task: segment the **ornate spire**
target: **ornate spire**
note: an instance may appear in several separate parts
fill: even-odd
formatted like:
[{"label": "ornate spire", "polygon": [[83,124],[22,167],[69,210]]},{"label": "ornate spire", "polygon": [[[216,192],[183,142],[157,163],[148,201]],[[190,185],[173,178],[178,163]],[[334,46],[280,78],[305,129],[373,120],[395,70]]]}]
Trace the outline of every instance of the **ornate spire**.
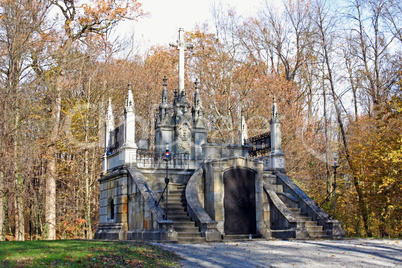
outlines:
[{"label": "ornate spire", "polygon": [[284,165],[285,161],[284,158],[284,154],[282,150],[281,141],[281,122],[279,116],[278,107],[277,105],[275,96],[274,95],[272,111],[272,116],[270,121],[271,135],[270,133],[271,139],[271,150],[269,155],[270,159],[270,168],[275,169],[284,169]]},{"label": "ornate spire", "polygon": [[179,66],[178,64],[179,76],[178,95],[180,96],[184,94],[184,51],[193,48],[193,44],[189,43],[186,43],[184,39],[184,30],[183,28],[179,28],[179,36],[178,40],[174,43],[170,43],[170,46],[175,47],[179,50]]},{"label": "ornate spire", "polygon": [[242,145],[244,145],[246,140],[248,139],[248,131],[246,122],[244,114],[244,109],[242,109],[241,112],[241,117],[239,129],[239,143]]},{"label": "ornate spire", "polygon": [[128,92],[126,100],[125,111],[126,112],[134,112],[135,110],[134,101],[131,87],[131,83],[129,83],[128,86]]},{"label": "ornate spire", "polygon": [[199,80],[198,77],[194,83],[195,87],[194,104],[192,105],[197,106],[203,107],[202,106],[199,90]]},{"label": "ornate spire", "polygon": [[162,99],[161,103],[162,102],[163,103],[168,103],[168,97],[167,84],[167,80],[166,76],[164,76],[163,83]]},{"label": "ornate spire", "polygon": [[273,103],[271,119],[270,124],[277,123],[281,123],[279,116],[278,108],[275,95],[274,95],[273,99]]},{"label": "ornate spire", "polygon": [[[135,123],[135,109],[133,95],[131,87],[131,84],[128,84],[128,91],[124,112],[124,142],[123,146],[126,150],[127,148],[136,149],[137,147],[135,141],[135,128],[136,130]],[[127,159],[125,155],[125,161],[134,161],[135,163],[135,157],[131,159],[131,157],[127,156]],[[135,155],[135,150],[134,153]]]},{"label": "ornate spire", "polygon": [[194,126],[199,127],[204,127],[203,121],[204,117],[204,113],[202,105],[202,103],[199,91],[199,82],[198,77],[194,83],[195,87],[194,101],[192,109],[192,111]]},{"label": "ornate spire", "polygon": [[159,106],[159,116],[157,117],[156,124],[170,124],[171,120],[170,113],[171,106],[169,102],[167,86],[167,80],[166,76],[164,76],[163,83],[163,88],[162,93],[161,102]]},{"label": "ornate spire", "polygon": [[108,109],[107,107],[106,121],[109,123],[113,123],[114,126],[114,118],[111,102],[111,98],[109,98]]}]

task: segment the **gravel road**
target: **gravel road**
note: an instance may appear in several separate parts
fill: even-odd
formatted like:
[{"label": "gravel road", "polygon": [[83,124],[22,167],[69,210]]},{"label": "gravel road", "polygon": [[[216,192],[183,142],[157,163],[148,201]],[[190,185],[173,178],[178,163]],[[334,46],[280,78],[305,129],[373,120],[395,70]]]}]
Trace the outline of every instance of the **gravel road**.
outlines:
[{"label": "gravel road", "polygon": [[402,241],[397,240],[377,239],[346,239],[342,240],[307,240],[303,241],[265,240],[257,240],[230,242],[191,244],[157,244],[168,250],[176,252],[183,260],[181,263],[182,267],[283,267],[402,267]]}]

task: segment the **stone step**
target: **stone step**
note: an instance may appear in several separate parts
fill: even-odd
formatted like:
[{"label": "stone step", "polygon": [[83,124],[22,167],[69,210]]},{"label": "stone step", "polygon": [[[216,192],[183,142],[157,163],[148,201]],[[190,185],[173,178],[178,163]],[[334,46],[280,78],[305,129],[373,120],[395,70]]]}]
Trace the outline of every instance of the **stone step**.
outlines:
[{"label": "stone step", "polygon": [[[187,215],[187,212],[184,207],[178,208],[173,208],[169,206],[168,208],[168,212],[169,214],[173,214],[173,215],[177,213],[181,214],[181,213],[185,212],[186,214],[184,215]],[[166,211],[164,207],[161,209],[164,211]]]},{"label": "stone step", "polygon": [[[187,209],[187,204],[185,196],[185,185],[173,184],[169,186],[168,201],[168,219],[173,221],[173,228],[177,231],[178,235],[178,243],[200,243],[205,242],[205,238],[201,234],[198,227],[196,227],[195,222],[191,221],[191,217],[189,217],[186,211]],[[162,207],[165,208],[166,203],[162,203]]]},{"label": "stone step", "polygon": [[308,231],[309,236],[312,238],[330,238],[325,231],[312,232]]},{"label": "stone step", "polygon": [[180,184],[170,183],[169,185],[169,189],[180,190],[184,190],[186,187],[186,185]]},{"label": "stone step", "polygon": [[309,215],[307,213],[301,212],[295,212],[293,213],[297,218],[302,217],[306,217]]},{"label": "stone step", "polygon": [[323,231],[323,227],[321,226],[315,225],[317,226],[307,226],[306,224],[306,228],[309,233],[312,232],[321,232]]},{"label": "stone step", "polygon": [[311,221],[312,218],[308,216],[297,216],[298,221],[299,220],[306,221]]},{"label": "stone step", "polygon": [[301,212],[301,209],[299,208],[291,208],[293,207],[289,208],[289,210],[293,213],[297,213]]},{"label": "stone step", "polygon": [[[313,221],[311,217],[306,213],[304,212],[299,208],[289,206],[290,205],[285,203],[287,202],[284,203],[289,207],[287,208],[295,215],[297,219],[305,222],[306,231],[308,232],[310,238],[313,239],[319,238],[326,239],[331,239],[332,237],[328,235],[327,235],[326,231],[324,231],[322,226],[318,225],[317,221]],[[273,233],[274,238],[275,237],[281,237],[280,234]]]},{"label": "stone step", "polygon": [[170,196],[169,194],[168,198],[168,202],[181,203],[183,202],[181,201],[185,201],[185,198],[173,196]]},{"label": "stone step", "polygon": [[294,212],[295,215],[302,216],[308,216],[308,214],[300,211],[296,212]]},{"label": "stone step", "polygon": [[187,244],[194,243],[201,243],[205,242],[205,237],[179,237],[178,239],[178,243],[183,244],[189,243]]},{"label": "stone step", "polygon": [[263,176],[263,180],[269,184],[277,184],[277,179],[276,175],[268,174],[264,174]]},{"label": "stone step", "polygon": [[186,217],[188,216],[187,212],[182,211],[178,212],[180,211],[169,211],[168,209],[168,212],[169,216],[173,216],[172,215],[176,217]]},{"label": "stone step", "polygon": [[[199,233],[199,228],[194,226],[181,226],[183,225],[175,226],[174,224],[174,229],[179,233],[195,233],[195,232]],[[193,222],[188,222],[191,223]]]},{"label": "stone step", "polygon": [[168,202],[172,202],[181,203],[186,202],[186,199],[181,197],[177,197],[173,196],[172,198],[169,194],[168,201]]},{"label": "stone step", "polygon": [[169,190],[168,195],[169,193],[169,197],[172,196],[183,197],[186,195],[181,191],[173,191]]},{"label": "stone step", "polygon": [[177,222],[173,222],[173,226],[176,227],[195,227],[195,222],[191,221],[175,221]]},{"label": "stone step", "polygon": [[224,241],[242,240],[249,240],[249,235],[237,234],[239,235],[224,235],[223,238]]},{"label": "stone step", "polygon": [[185,196],[185,192],[181,190],[170,190],[169,188],[169,195],[181,196]]},{"label": "stone step", "polygon": [[185,201],[186,200],[185,197],[177,195],[173,195],[169,194],[168,199],[169,200],[175,200],[179,202],[183,201],[181,200]]},{"label": "stone step", "polygon": [[172,214],[174,215],[168,214],[168,219],[174,221],[174,222],[177,221],[191,221],[191,218],[190,217],[186,215],[187,216],[176,215]]},{"label": "stone step", "polygon": [[[187,206],[187,204],[183,204],[182,202],[172,202],[168,200],[168,207],[175,208],[186,208]],[[162,202],[160,203],[162,207],[165,207],[166,202]]]},{"label": "stone step", "polygon": [[198,231],[184,232],[178,232],[178,236],[179,238],[190,237],[202,237],[201,233],[197,230]]},{"label": "stone step", "polygon": [[[187,204],[185,204],[177,202],[168,202],[168,209],[171,208],[178,208],[185,209],[187,208]],[[166,206],[165,204],[167,203],[164,203],[163,206],[164,209]]]},{"label": "stone step", "polygon": [[[319,226],[316,221],[306,221],[306,225],[307,229],[308,227],[312,227]],[[322,227],[321,225],[320,227]]]}]

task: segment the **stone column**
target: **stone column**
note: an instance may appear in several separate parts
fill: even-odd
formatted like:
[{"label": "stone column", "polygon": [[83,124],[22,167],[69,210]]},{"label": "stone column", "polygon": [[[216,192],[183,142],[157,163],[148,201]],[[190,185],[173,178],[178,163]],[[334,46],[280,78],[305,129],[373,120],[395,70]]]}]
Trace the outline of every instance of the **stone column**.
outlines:
[{"label": "stone column", "polygon": [[171,110],[171,106],[168,99],[167,80],[166,75],[163,80],[163,88],[161,101],[159,107],[159,113],[156,119],[155,126],[155,152],[158,157],[162,156],[166,147],[166,143],[172,145],[173,141],[174,129],[172,123]]},{"label": "stone column", "polygon": [[239,129],[239,144],[241,145],[245,145],[245,140],[249,139],[248,138],[248,133],[247,126],[244,115],[244,111],[242,108],[241,115],[241,119]]},{"label": "stone column", "polygon": [[275,97],[274,96],[274,100],[272,112],[272,116],[270,121],[271,131],[271,150],[269,155],[270,159],[270,168],[275,169],[284,169],[284,154],[282,150],[281,141],[281,122],[279,116],[278,109]]},{"label": "stone column", "polygon": [[194,84],[195,84],[195,89],[194,100],[192,110],[193,124],[194,144],[193,155],[195,160],[202,159],[202,149],[201,145],[205,144],[207,141],[207,133],[205,125],[204,111],[203,108],[201,98],[199,91],[199,81],[197,78]]}]

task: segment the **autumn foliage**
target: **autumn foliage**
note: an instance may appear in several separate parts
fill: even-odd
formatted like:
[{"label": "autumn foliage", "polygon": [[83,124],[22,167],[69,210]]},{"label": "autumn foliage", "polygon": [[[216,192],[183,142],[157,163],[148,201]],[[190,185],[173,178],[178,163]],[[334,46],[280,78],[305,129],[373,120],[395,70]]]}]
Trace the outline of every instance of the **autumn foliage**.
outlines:
[{"label": "autumn foliage", "polygon": [[[186,53],[186,92],[192,97],[195,79],[200,78],[200,91],[207,121],[208,141],[237,143],[241,110],[244,110],[250,136],[258,135],[268,131],[273,97],[277,98],[282,124],[283,144],[288,175],[333,217],[333,153],[339,154],[336,190],[336,218],[342,221],[348,236],[402,237],[402,168],[401,29],[401,1],[388,0],[370,1],[350,0],[345,7],[330,5],[329,1],[284,0],[281,8],[265,4],[253,18],[241,18],[233,8],[214,7],[214,25],[197,25],[186,33],[186,40],[194,44],[194,48]],[[160,100],[163,76],[167,75],[169,96],[172,100],[177,86],[178,51],[166,45],[153,47],[136,54],[128,40],[113,39],[113,29],[123,20],[137,20],[146,15],[138,1],[2,0],[0,4],[0,201],[0,239],[12,234],[17,240],[83,237],[91,238],[97,227],[99,202],[98,178],[101,171],[101,157],[103,153],[103,129],[105,108],[110,98],[116,118],[116,125],[120,124],[124,100],[129,82],[134,92],[137,121],[137,137],[150,139],[152,148],[155,112]]]}]

